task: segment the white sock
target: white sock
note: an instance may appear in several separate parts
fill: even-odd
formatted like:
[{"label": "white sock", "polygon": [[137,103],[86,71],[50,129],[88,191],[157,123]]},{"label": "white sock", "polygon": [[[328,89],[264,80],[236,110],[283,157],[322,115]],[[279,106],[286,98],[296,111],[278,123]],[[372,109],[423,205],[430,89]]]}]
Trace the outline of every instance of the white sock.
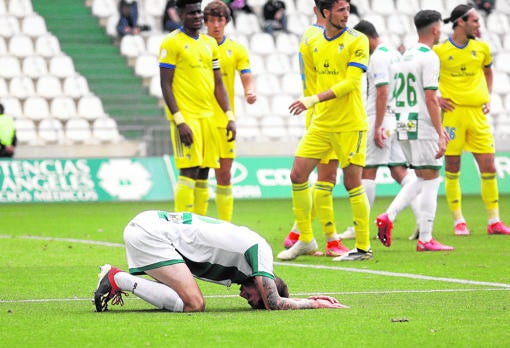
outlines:
[{"label": "white sock", "polygon": [[436,178],[431,180],[423,180],[422,188],[422,192],[419,196],[420,207],[421,214],[419,222],[419,240],[423,242],[429,242],[432,238],[432,234],[435,217],[436,213],[437,203],[437,196],[441,180],[440,178]]},{"label": "white sock", "polygon": [[401,188],[399,192],[390,205],[387,211],[388,216],[391,221],[394,221],[397,215],[410,204],[412,200],[416,198],[421,189],[421,184],[423,180],[420,178],[415,177],[407,183]]},{"label": "white sock", "polygon": [[159,282],[132,275],[126,272],[120,272],[114,275],[114,279],[118,286],[124,291],[129,291],[144,300],[160,309],[176,312],[182,312],[184,304],[182,300],[174,290],[167,286]]},{"label": "white sock", "polygon": [[370,208],[372,209],[375,200],[376,194],[376,184],[375,180],[369,179],[362,179],[362,183],[364,187],[367,197],[369,201]]},{"label": "white sock", "polygon": [[[416,225],[418,226],[419,217],[420,213],[418,204],[419,198],[418,198],[421,193],[421,191],[416,198],[411,201],[410,206],[411,209],[415,217]],[[401,186],[403,187],[409,183],[413,181],[414,175],[409,175],[408,173],[401,182]]]},{"label": "white sock", "polygon": [[296,222],[295,221],[292,227],[290,232],[293,232],[299,235],[300,233],[300,232],[297,226]]}]

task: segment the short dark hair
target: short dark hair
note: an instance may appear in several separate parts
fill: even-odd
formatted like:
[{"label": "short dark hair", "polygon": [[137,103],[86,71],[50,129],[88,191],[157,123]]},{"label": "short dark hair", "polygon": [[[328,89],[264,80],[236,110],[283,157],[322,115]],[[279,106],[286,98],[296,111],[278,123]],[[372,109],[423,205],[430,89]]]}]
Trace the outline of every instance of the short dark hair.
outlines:
[{"label": "short dark hair", "polygon": [[376,38],[380,37],[374,25],[370,22],[365,20],[362,20],[352,28],[358,31],[359,31],[369,37]]},{"label": "short dark hair", "polygon": [[4,110],[4,106],[0,103],[0,114],[3,114],[5,109]]},{"label": "short dark hair", "polygon": [[191,4],[200,3],[203,1],[201,0],[177,0],[176,3],[176,8],[180,9],[180,10],[184,9],[186,5]]},{"label": "short dark hair", "polygon": [[[276,285],[278,293],[280,297],[288,298],[289,296],[289,292],[287,284],[280,278],[275,275],[274,277],[274,281]],[[266,309],[262,296],[257,304],[252,304],[252,308],[255,309]],[[247,279],[247,281],[243,284],[248,285],[253,285],[255,284],[254,277],[251,277]]]},{"label": "short dark hair", "polygon": [[[323,10],[326,9],[331,10],[331,9],[335,3],[336,3],[341,0],[317,0],[317,2],[316,3],[319,10],[323,17],[324,15]],[[344,0],[347,2],[350,4],[350,0]]]},{"label": "short dark hair", "polygon": [[222,17],[226,18],[227,22],[228,23],[230,19],[230,13],[231,15],[230,9],[223,1],[219,0],[213,0],[207,4],[203,11],[204,17],[204,21],[207,22],[209,16],[210,17]]},{"label": "short dark hair", "polygon": [[441,13],[435,10],[421,10],[415,15],[414,19],[414,23],[416,27],[417,30],[419,31],[424,28],[435,22],[440,22],[442,19]]},{"label": "short dark hair", "polygon": [[462,18],[465,22],[468,19],[470,11],[475,8],[471,5],[467,4],[460,4],[455,7],[452,11],[449,18],[445,18],[444,20],[444,24],[453,23],[453,28],[455,28],[458,24],[458,20]]}]

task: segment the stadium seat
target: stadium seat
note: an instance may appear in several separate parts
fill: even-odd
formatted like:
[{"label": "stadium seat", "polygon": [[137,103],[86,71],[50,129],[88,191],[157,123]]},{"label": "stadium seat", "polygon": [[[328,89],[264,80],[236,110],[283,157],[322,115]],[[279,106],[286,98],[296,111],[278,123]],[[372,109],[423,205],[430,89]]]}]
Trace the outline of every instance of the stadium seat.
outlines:
[{"label": "stadium seat", "polygon": [[234,98],[234,105],[231,105],[235,114],[237,115],[241,115],[245,113],[244,108],[245,103],[246,103],[244,98],[243,96],[235,95]]},{"label": "stadium seat", "polygon": [[411,32],[415,29],[411,26],[411,20],[410,22],[409,16],[401,14],[394,14],[396,15],[392,15],[388,21],[387,26],[388,32],[394,34],[400,35],[404,35],[409,32]]},{"label": "stadium seat", "polygon": [[158,98],[163,98],[162,90],[161,89],[160,78],[159,74],[154,76],[151,79],[149,87],[149,91],[150,95],[154,96]]},{"label": "stadium seat", "polygon": [[246,115],[237,118],[236,122],[237,130],[236,141],[245,141],[250,142],[257,141],[261,135],[257,119]]},{"label": "stadium seat", "polygon": [[36,90],[38,95],[49,99],[62,95],[62,87],[59,78],[53,75],[44,75],[37,79],[36,86]]},{"label": "stadium seat", "polygon": [[138,56],[146,51],[144,39],[139,35],[126,35],[121,38],[120,44],[120,54],[128,58],[134,58]]},{"label": "stadium seat", "polygon": [[0,37],[0,56],[7,55],[8,53],[7,45],[4,38],[2,37]]},{"label": "stadium seat", "polygon": [[76,99],[85,96],[89,95],[91,93],[89,89],[88,82],[83,76],[76,74],[76,75],[65,78],[63,84],[63,93],[68,96],[72,97]]},{"label": "stadium seat", "polygon": [[92,15],[98,17],[100,21],[100,25],[104,25],[107,19],[118,12],[117,6],[117,2],[114,0],[93,0],[91,8]]},{"label": "stadium seat", "polygon": [[50,118],[50,113],[48,103],[46,99],[42,97],[38,96],[33,96],[26,99],[24,103],[24,109],[23,107],[25,117],[26,117],[35,121],[40,121],[47,118]]},{"label": "stadium seat", "polygon": [[375,27],[377,31],[380,35],[385,33],[389,31],[388,30],[385,21],[384,16],[379,13],[372,12],[367,14],[362,18],[372,23]]},{"label": "stadium seat", "polygon": [[282,81],[281,85],[283,93],[288,94],[295,97],[303,95],[302,94],[302,82],[300,73],[292,72],[286,74],[282,76],[281,83]]},{"label": "stadium seat", "polygon": [[295,116],[291,116],[288,120],[288,127],[287,125],[289,139],[294,140],[299,140],[305,134],[306,130],[306,128],[305,123],[306,119],[305,115],[301,114],[302,115]]},{"label": "stadium seat", "polygon": [[44,57],[49,58],[56,55],[61,54],[60,44],[57,38],[53,34],[49,33],[48,34],[37,37],[35,44],[35,53]]},{"label": "stadium seat", "polygon": [[74,143],[90,143],[92,140],[92,134],[89,123],[87,120],[80,118],[74,118],[67,121],[64,128],[64,135]]},{"label": "stadium seat", "polygon": [[148,85],[150,78],[159,74],[159,62],[157,57],[153,55],[149,54],[143,54],[136,57],[135,68],[135,74],[147,80],[147,85]]},{"label": "stadium seat", "polygon": [[23,74],[33,79],[36,79],[40,77],[48,74],[47,64],[45,60],[42,56],[36,55],[30,55],[32,56],[25,57],[22,61],[22,70]]},{"label": "stadium seat", "polygon": [[262,95],[258,95],[257,98],[257,102],[253,104],[246,104],[245,107],[245,115],[248,117],[262,117],[270,114],[270,105],[267,97],[266,97]]},{"label": "stadium seat", "polygon": [[28,36],[24,34],[15,34],[9,41],[9,53],[17,57],[25,57],[34,54],[34,49],[32,39]]},{"label": "stadium seat", "polygon": [[[143,7],[142,5],[143,11],[144,11],[146,16],[150,16],[158,18],[162,16],[165,8],[166,2],[166,0],[143,0],[142,3]],[[159,27],[158,27],[158,29],[163,29]]]},{"label": "stadium seat", "polygon": [[106,34],[112,37],[117,37],[117,33],[116,28],[119,18],[119,17],[118,13],[115,13],[115,14],[108,17],[106,21],[105,28]]},{"label": "stadium seat", "polygon": [[375,12],[384,15],[393,15],[396,11],[395,7],[394,0],[375,0],[377,1],[372,1],[372,5],[371,9]]},{"label": "stadium seat", "polygon": [[410,18],[416,14],[420,9],[419,5],[418,0],[396,0],[395,6],[397,11],[406,15],[411,16]]},{"label": "stadium seat", "polygon": [[26,145],[36,145],[38,138],[35,124],[32,120],[25,118],[16,118],[15,121],[15,126],[17,139],[19,144]]},{"label": "stadium seat", "polygon": [[[445,9],[444,2],[443,0],[419,0],[419,8],[422,9],[433,9],[439,12],[444,16],[442,17],[449,17],[449,13],[447,14]],[[459,1],[456,2],[459,3]]]},{"label": "stadium seat", "polygon": [[59,78],[63,78],[76,75],[74,64],[72,58],[65,54],[61,54],[51,57],[49,61],[49,73]]},{"label": "stadium seat", "polygon": [[297,35],[290,33],[286,33],[282,32],[277,34],[275,42],[275,47],[277,52],[283,53],[292,56],[296,55],[299,49],[300,40]]},{"label": "stadium seat", "polygon": [[280,84],[278,78],[274,75],[266,72],[256,76],[254,80],[256,89],[258,95],[265,96],[270,96],[281,93]]},{"label": "stadium seat", "polygon": [[251,35],[261,31],[259,22],[256,14],[241,13],[237,14],[236,18],[236,22],[235,26],[236,32],[246,35]]},{"label": "stadium seat", "polygon": [[278,116],[286,117],[290,117],[289,107],[291,103],[295,100],[292,96],[285,94],[280,94],[272,97],[271,104],[271,113]]},{"label": "stadium seat", "polygon": [[69,119],[77,117],[77,111],[75,101],[71,97],[67,96],[60,96],[52,99],[50,103],[50,110],[51,116],[63,121],[69,120]]},{"label": "stadium seat", "polygon": [[492,93],[490,107],[491,105],[491,112],[489,116],[487,117],[494,117],[490,115],[497,115],[503,113],[505,110],[502,97],[498,94],[494,93]]},{"label": "stadium seat", "polygon": [[[301,37],[305,31],[313,22],[314,21],[310,20],[309,16],[298,12],[294,13],[296,14],[290,15],[288,17],[288,21],[287,28],[288,26],[288,31],[297,35]],[[308,12],[306,13],[310,13],[312,12]]]},{"label": "stadium seat", "polygon": [[285,74],[291,72],[291,65],[287,54],[279,53],[274,53],[267,55],[265,61],[266,71],[269,73],[280,76]]},{"label": "stadium seat", "polygon": [[19,75],[21,76],[16,76],[11,79],[9,85],[9,94],[14,97],[21,99],[25,99],[35,94],[35,90],[34,85],[32,79],[26,76]]},{"label": "stadium seat", "polygon": [[286,141],[288,136],[288,131],[285,122],[284,118],[273,115],[268,115],[261,118],[261,135],[271,141]]},{"label": "stadium seat", "polygon": [[261,74],[266,71],[264,60],[264,58],[260,55],[254,53],[250,53],[250,66],[253,77]]},{"label": "stadium seat", "polygon": [[296,0],[295,3],[296,3],[295,7],[295,11],[299,13],[308,15],[308,14],[312,13],[313,8],[315,5],[314,1],[312,0]]},{"label": "stadium seat", "polygon": [[5,114],[9,115],[17,119],[18,118],[22,118],[23,116],[23,110],[21,102],[19,99],[11,96],[6,96],[8,97],[2,97],[1,102],[3,105],[5,110]]},{"label": "stadium seat", "polygon": [[32,0],[10,0],[8,4],[8,13],[9,13],[19,18],[20,18],[33,14]]},{"label": "stadium seat", "polygon": [[159,52],[160,46],[165,36],[165,34],[153,34],[148,37],[146,43],[146,52],[153,55],[158,56],[159,56]]},{"label": "stadium seat", "polygon": [[46,24],[44,18],[37,14],[33,14],[28,16],[27,16],[22,19],[21,30],[23,33],[31,37],[37,37],[43,35],[47,33],[47,29]]},{"label": "stadium seat", "polygon": [[106,114],[103,108],[102,102],[100,98],[94,95],[88,95],[90,96],[85,96],[79,99],[77,108],[78,116],[84,119],[89,120],[93,120],[97,118],[104,117]]},{"label": "stadium seat", "polygon": [[508,75],[505,73],[502,73],[498,74],[493,74],[493,93],[505,94],[510,93],[510,81]]},{"label": "stadium seat", "polygon": [[18,20],[15,16],[7,14],[5,15],[0,15],[0,36],[7,38],[11,37],[19,33],[20,33],[20,29]]},{"label": "stadium seat", "polygon": [[0,0],[0,15],[3,15],[7,13],[7,7],[4,1],[5,0]]},{"label": "stadium seat", "polygon": [[510,73],[510,63],[509,65],[510,59],[510,51],[506,51],[508,52],[502,52],[497,55],[494,59],[494,66],[495,70],[506,73]]},{"label": "stadium seat", "polygon": [[491,13],[491,15],[487,17],[487,24],[486,22],[487,30],[490,32],[502,35],[506,35],[509,31],[509,23],[508,16],[502,13],[498,13],[496,10],[495,12]]},{"label": "stadium seat", "polygon": [[[459,5],[460,2],[457,0],[444,0],[444,15],[445,17],[449,17],[451,13],[451,12],[455,7]],[[449,26],[451,26],[450,24]]]},{"label": "stadium seat", "polygon": [[120,133],[119,135],[117,124],[115,120],[109,117],[102,117],[95,120],[92,125],[92,134],[95,138],[101,142],[106,143],[115,143],[122,139],[121,138]]},{"label": "stadium seat", "polygon": [[10,55],[6,55],[4,56],[0,56],[0,77],[2,77],[8,79],[12,78],[15,76],[19,76],[21,73],[21,68],[19,59],[17,57]]},{"label": "stadium seat", "polygon": [[6,81],[4,78],[0,77],[0,98],[3,97],[8,96],[9,94],[8,86]]},{"label": "stadium seat", "polygon": [[264,32],[255,33],[251,36],[250,43],[250,52],[261,55],[267,55],[275,51],[275,43],[274,39],[272,35]]},{"label": "stadium seat", "polygon": [[47,118],[40,121],[38,127],[38,136],[48,144],[63,143],[64,141],[64,133],[62,124],[59,120],[52,118]]}]

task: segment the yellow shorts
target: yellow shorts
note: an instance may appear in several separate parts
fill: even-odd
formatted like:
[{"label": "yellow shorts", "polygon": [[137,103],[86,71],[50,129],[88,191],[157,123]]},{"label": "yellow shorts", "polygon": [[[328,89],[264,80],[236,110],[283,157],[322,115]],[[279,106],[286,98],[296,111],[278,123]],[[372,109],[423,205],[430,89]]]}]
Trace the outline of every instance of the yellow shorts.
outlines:
[{"label": "yellow shorts", "polygon": [[219,140],[219,148],[220,148],[219,152],[220,158],[225,158],[234,159],[236,154],[235,151],[235,141],[230,141],[229,143],[228,139],[229,139],[231,135],[230,133],[227,137],[227,129],[224,127],[217,127],[218,136]]},{"label": "yellow shorts", "polygon": [[186,123],[191,129],[193,136],[193,142],[189,147],[181,143],[178,130],[174,122],[170,122],[170,130],[174,154],[175,165],[178,169],[185,168],[199,167],[204,168],[219,168],[219,145],[218,132],[212,118],[198,118],[186,120]]},{"label": "yellow shorts", "polygon": [[[320,163],[323,164],[327,164],[332,160],[338,160],[338,156],[336,154],[332,149],[329,154],[328,154],[322,158],[321,157]],[[312,108],[307,110],[305,123],[307,131],[310,126],[313,118],[314,113],[314,109]]]},{"label": "yellow shorts", "polygon": [[495,153],[494,140],[490,127],[487,120],[487,116],[482,112],[482,107],[462,106],[457,105],[453,111],[449,112],[444,112],[443,119],[443,125],[447,131],[450,137],[446,150],[445,155],[457,156],[462,154],[463,150],[468,152],[484,154],[491,153]]},{"label": "yellow shorts", "polygon": [[333,159],[332,154],[338,158],[340,168],[344,168],[351,164],[365,166],[366,148],[367,140],[366,135],[367,131],[328,132],[319,130],[314,127],[313,122],[301,140],[297,148],[295,155],[297,157],[320,159],[322,164],[324,159]]}]

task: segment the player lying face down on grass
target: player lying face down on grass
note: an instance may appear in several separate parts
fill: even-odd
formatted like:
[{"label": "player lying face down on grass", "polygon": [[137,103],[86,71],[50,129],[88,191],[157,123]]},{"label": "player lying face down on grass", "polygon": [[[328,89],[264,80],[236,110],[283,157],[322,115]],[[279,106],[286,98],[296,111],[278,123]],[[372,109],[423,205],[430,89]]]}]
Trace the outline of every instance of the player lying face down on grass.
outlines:
[{"label": "player lying face down on grass", "polygon": [[[327,296],[312,296],[305,299],[290,298],[286,283],[273,273],[273,256],[271,248],[264,238],[247,228],[212,218],[185,212],[174,213],[154,210],[140,212],[127,225],[124,230],[124,239],[129,273],[107,264],[100,267],[99,280],[94,295],[95,309],[99,312],[107,310],[109,300],[114,305],[123,303],[122,295],[128,291],[160,309],[177,312],[196,312],[205,310],[205,300],[195,278],[228,286],[233,283],[240,284],[240,296],[246,299],[250,306],[255,309],[281,310],[288,309],[345,308],[337,299]],[[151,280],[138,276],[143,274],[148,275],[155,280]]]}]

